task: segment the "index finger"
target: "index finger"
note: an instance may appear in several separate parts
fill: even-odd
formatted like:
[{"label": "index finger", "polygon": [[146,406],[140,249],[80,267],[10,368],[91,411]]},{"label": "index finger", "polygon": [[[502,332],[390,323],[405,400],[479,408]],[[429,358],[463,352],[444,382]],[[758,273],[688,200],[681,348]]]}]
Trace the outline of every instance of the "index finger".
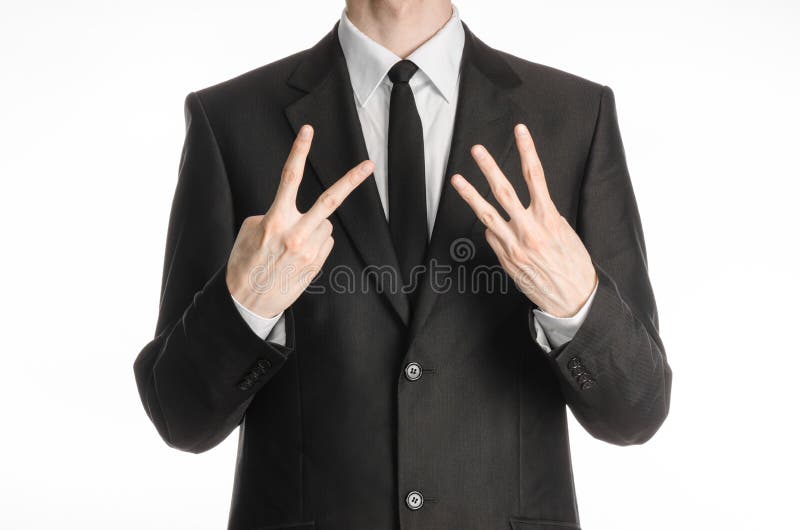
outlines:
[{"label": "index finger", "polygon": [[301,128],[293,143],[292,147],[283,168],[279,185],[274,201],[274,203],[280,206],[295,206],[297,194],[304,170],[306,161],[310,148],[313,136],[313,128],[309,125],[305,124]]},{"label": "index finger", "polygon": [[457,192],[473,211],[480,222],[490,230],[499,236],[501,240],[509,241],[513,240],[513,235],[506,221],[488,201],[460,174],[454,174],[451,178],[451,182]]},{"label": "index finger", "polygon": [[336,210],[355,188],[359,186],[374,171],[374,163],[369,160],[365,160],[353,168],[337,181],[323,192],[313,205],[303,216],[297,224],[298,230],[302,231],[306,230],[311,231]]}]

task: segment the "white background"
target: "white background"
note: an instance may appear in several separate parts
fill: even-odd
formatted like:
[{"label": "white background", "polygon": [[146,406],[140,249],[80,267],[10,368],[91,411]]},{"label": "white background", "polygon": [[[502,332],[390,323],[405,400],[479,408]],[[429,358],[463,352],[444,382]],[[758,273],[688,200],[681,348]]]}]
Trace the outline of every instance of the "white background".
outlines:
[{"label": "white background", "polygon": [[[58,528],[93,529],[216,529],[225,527],[232,483],[237,436],[203,455],[185,454],[164,446],[143,411],[134,383],[132,361],[154,331],[166,228],[183,135],[184,95],[315,44],[335,24],[343,4],[339,1],[139,2],[4,2],[0,22],[0,227],[2,231],[0,369],[0,528]],[[617,448],[592,439],[572,421],[573,454],[582,523],[589,530],[797,528],[799,346],[798,341],[798,147],[800,143],[799,8],[795,1],[673,1],[659,4],[629,1],[460,1],[462,19],[488,44],[523,57],[569,71],[613,87],[646,235],[663,336],[675,374],[671,415],[655,438],[642,447]]]}]

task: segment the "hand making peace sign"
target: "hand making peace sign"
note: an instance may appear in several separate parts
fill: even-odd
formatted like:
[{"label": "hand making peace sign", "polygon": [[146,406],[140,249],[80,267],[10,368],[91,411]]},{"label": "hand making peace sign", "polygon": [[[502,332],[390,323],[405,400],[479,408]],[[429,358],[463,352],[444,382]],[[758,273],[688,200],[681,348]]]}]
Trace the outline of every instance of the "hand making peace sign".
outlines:
[{"label": "hand making peace sign", "polygon": [[314,132],[310,125],[304,125],[299,131],[283,169],[279,186],[273,202],[266,214],[248,217],[244,221],[232,249],[227,266],[226,281],[230,292],[239,303],[262,317],[274,317],[292,304],[316,276],[333,248],[332,225],[328,218],[354,189],[373,172],[374,164],[368,160],[363,161],[349,171],[322,194],[306,213],[299,212],[296,205],[297,194]]}]

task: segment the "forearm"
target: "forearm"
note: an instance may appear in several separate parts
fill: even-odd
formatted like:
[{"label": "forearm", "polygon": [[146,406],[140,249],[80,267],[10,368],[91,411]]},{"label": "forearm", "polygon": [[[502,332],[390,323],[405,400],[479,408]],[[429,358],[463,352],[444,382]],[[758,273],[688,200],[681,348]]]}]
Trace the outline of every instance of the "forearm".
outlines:
[{"label": "forearm", "polygon": [[288,348],[263,341],[254,334],[237,311],[226,284],[226,270],[237,227],[224,158],[200,97],[192,92],[185,100],[186,136],[168,229],[159,312],[154,339],[142,349],[134,364],[136,381],[145,410],[160,434],[169,445],[185,450],[198,452],[216,445],[238,425],[253,395],[280,368],[291,348],[291,336]]},{"label": "forearm", "polygon": [[565,399],[581,424],[595,437],[616,444],[625,445],[645,442],[656,432],[667,416],[670,398],[671,374],[657,331],[644,324],[622,297],[615,282],[598,266],[598,290],[586,319],[572,340],[547,354],[559,379]]},{"label": "forearm", "polygon": [[291,348],[262,340],[255,335],[240,316],[227,290],[223,268],[215,274],[195,297],[180,319],[163,331],[141,351],[134,365],[137,384],[146,411],[162,437],[170,446],[193,452],[201,452],[218,444],[237,426],[254,395],[282,366]]}]

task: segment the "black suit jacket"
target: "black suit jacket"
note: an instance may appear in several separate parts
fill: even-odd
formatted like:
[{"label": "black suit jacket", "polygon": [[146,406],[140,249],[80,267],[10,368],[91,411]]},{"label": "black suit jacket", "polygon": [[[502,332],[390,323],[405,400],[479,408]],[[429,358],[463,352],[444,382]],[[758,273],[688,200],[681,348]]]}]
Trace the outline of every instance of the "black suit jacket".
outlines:
[{"label": "black suit jacket", "polygon": [[[238,314],[225,285],[226,259],[243,218],[263,213],[271,203],[290,144],[302,123],[312,123],[316,132],[297,204],[304,211],[329,185],[367,155],[336,27],[312,48],[186,97],[187,133],[171,215],[156,336],[140,353],[133,367],[144,407],[164,440],[172,447],[197,453],[212,448],[241,425],[230,524],[231,529],[375,530],[380,529],[558,529],[579,527],[569,451],[566,405],[593,436],[614,444],[637,444],[650,438],[668,414],[671,374],[658,333],[656,308],[648,277],[644,240],[618,128],[612,92],[607,87],[494,50],[477,39],[467,27],[454,136],[446,176],[459,171],[493,202],[486,182],[469,155],[469,146],[480,142],[492,152],[522,198],[528,197],[513,139],[513,125],[521,121],[531,127],[555,204],[585,242],[599,275],[599,288],[586,320],[572,341],[546,355],[531,334],[531,303],[511,285],[508,290],[488,279],[499,266],[473,213],[448,184],[443,192],[427,258],[437,263],[437,281],[425,283],[413,308],[405,295],[387,287],[385,274],[354,278],[373,265],[398,265],[374,180],[369,178],[332,216],[336,244],[319,279],[287,312],[287,346],[260,341]],[[402,375],[407,362],[420,363],[423,376],[411,382]],[[413,489],[424,495],[423,507],[411,511],[404,500]],[[458,277],[478,279],[465,287]]]}]

